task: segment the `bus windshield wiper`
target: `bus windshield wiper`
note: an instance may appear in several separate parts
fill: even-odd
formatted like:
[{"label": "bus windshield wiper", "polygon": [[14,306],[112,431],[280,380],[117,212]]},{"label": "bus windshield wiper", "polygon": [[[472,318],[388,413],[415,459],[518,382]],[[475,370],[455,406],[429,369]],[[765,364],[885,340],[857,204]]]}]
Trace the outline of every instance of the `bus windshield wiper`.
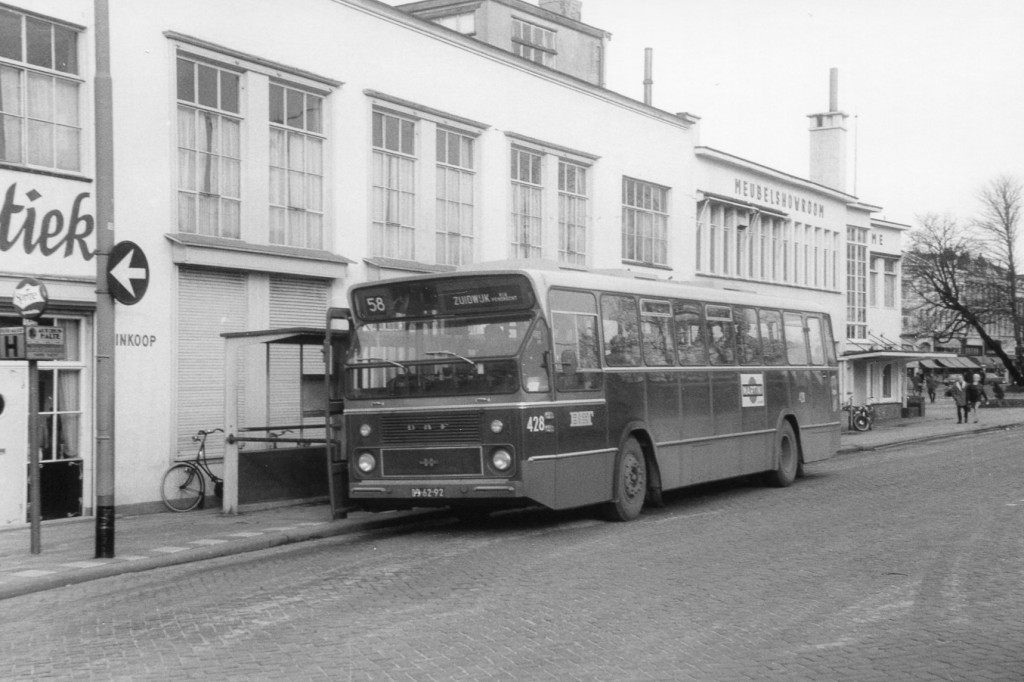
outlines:
[{"label": "bus windshield wiper", "polygon": [[358,358],[357,361],[360,362],[373,363],[373,362],[389,364],[397,367],[403,370],[404,373],[409,374],[409,368],[405,365],[396,361],[382,358],[372,357],[367,357],[365,358]]},{"label": "bus windshield wiper", "polygon": [[476,367],[476,362],[462,355],[453,352],[451,351],[443,350],[441,351],[435,351],[425,352],[424,354],[428,356],[446,356],[453,357],[473,366]]}]

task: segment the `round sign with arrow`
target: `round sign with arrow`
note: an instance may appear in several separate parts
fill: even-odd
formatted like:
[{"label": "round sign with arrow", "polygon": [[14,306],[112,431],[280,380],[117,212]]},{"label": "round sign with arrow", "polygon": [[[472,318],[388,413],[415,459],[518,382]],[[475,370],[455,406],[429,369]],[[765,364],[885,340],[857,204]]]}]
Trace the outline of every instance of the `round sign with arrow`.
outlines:
[{"label": "round sign with arrow", "polygon": [[107,281],[111,293],[118,302],[127,305],[132,305],[138,302],[144,295],[148,287],[149,279],[149,271],[148,260],[140,247],[131,241],[123,241],[116,244],[112,249],[108,258]]}]

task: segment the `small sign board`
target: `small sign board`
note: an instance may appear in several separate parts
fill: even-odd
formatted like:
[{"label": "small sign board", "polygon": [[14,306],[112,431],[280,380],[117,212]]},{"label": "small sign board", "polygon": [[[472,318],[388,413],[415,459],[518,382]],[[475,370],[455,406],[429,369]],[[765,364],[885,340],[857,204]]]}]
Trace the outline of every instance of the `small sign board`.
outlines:
[{"label": "small sign board", "polygon": [[25,329],[26,341],[26,360],[66,360],[65,332],[64,328],[54,327],[29,326]]},{"label": "small sign board", "polygon": [[51,327],[27,326],[25,327],[6,327],[0,328],[0,360],[66,360],[65,332],[63,328]]},{"label": "small sign board", "polygon": [[25,348],[25,327],[4,327],[0,328],[0,360],[22,360],[26,359]]}]

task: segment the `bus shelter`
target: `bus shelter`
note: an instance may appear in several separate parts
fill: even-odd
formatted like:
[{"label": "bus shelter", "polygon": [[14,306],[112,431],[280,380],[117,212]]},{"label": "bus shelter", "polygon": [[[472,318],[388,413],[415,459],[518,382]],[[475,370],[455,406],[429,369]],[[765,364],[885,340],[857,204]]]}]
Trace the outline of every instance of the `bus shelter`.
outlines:
[{"label": "bus shelter", "polygon": [[[325,501],[331,498],[331,411],[327,398],[328,393],[325,351],[329,335],[325,329],[297,327],[223,334],[225,375],[223,488],[222,511],[233,515],[241,510]],[[347,332],[334,331],[333,344],[347,338]]]}]

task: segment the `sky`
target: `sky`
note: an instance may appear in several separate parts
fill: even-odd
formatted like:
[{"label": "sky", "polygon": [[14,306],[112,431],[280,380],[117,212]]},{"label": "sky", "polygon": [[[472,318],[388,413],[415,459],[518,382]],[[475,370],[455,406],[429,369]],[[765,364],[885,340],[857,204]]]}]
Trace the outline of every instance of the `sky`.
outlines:
[{"label": "sky", "polygon": [[828,111],[830,68],[838,68],[838,108],[848,114],[848,192],[884,210],[877,216],[916,227],[919,214],[949,213],[964,221],[979,213],[978,190],[1002,173],[1024,180],[1024,3],[1019,0],[582,0],[582,22],[610,32],[607,88],[643,100],[644,49],[653,48],[652,105],[670,111],[686,111],[701,117],[700,143],[803,178],[808,178],[809,114]]},{"label": "sky", "polygon": [[829,109],[830,68],[838,69],[838,109],[848,114],[848,191],[866,203],[884,208],[877,217],[916,227],[919,214],[948,212],[964,222],[979,213],[978,191],[998,175],[1007,174],[1024,182],[1024,0],[582,0],[582,22],[610,33],[606,79],[608,89],[642,101],[645,47],[653,49],[652,105],[665,111],[690,113],[701,117],[699,143],[802,178],[808,178],[809,115]]}]

